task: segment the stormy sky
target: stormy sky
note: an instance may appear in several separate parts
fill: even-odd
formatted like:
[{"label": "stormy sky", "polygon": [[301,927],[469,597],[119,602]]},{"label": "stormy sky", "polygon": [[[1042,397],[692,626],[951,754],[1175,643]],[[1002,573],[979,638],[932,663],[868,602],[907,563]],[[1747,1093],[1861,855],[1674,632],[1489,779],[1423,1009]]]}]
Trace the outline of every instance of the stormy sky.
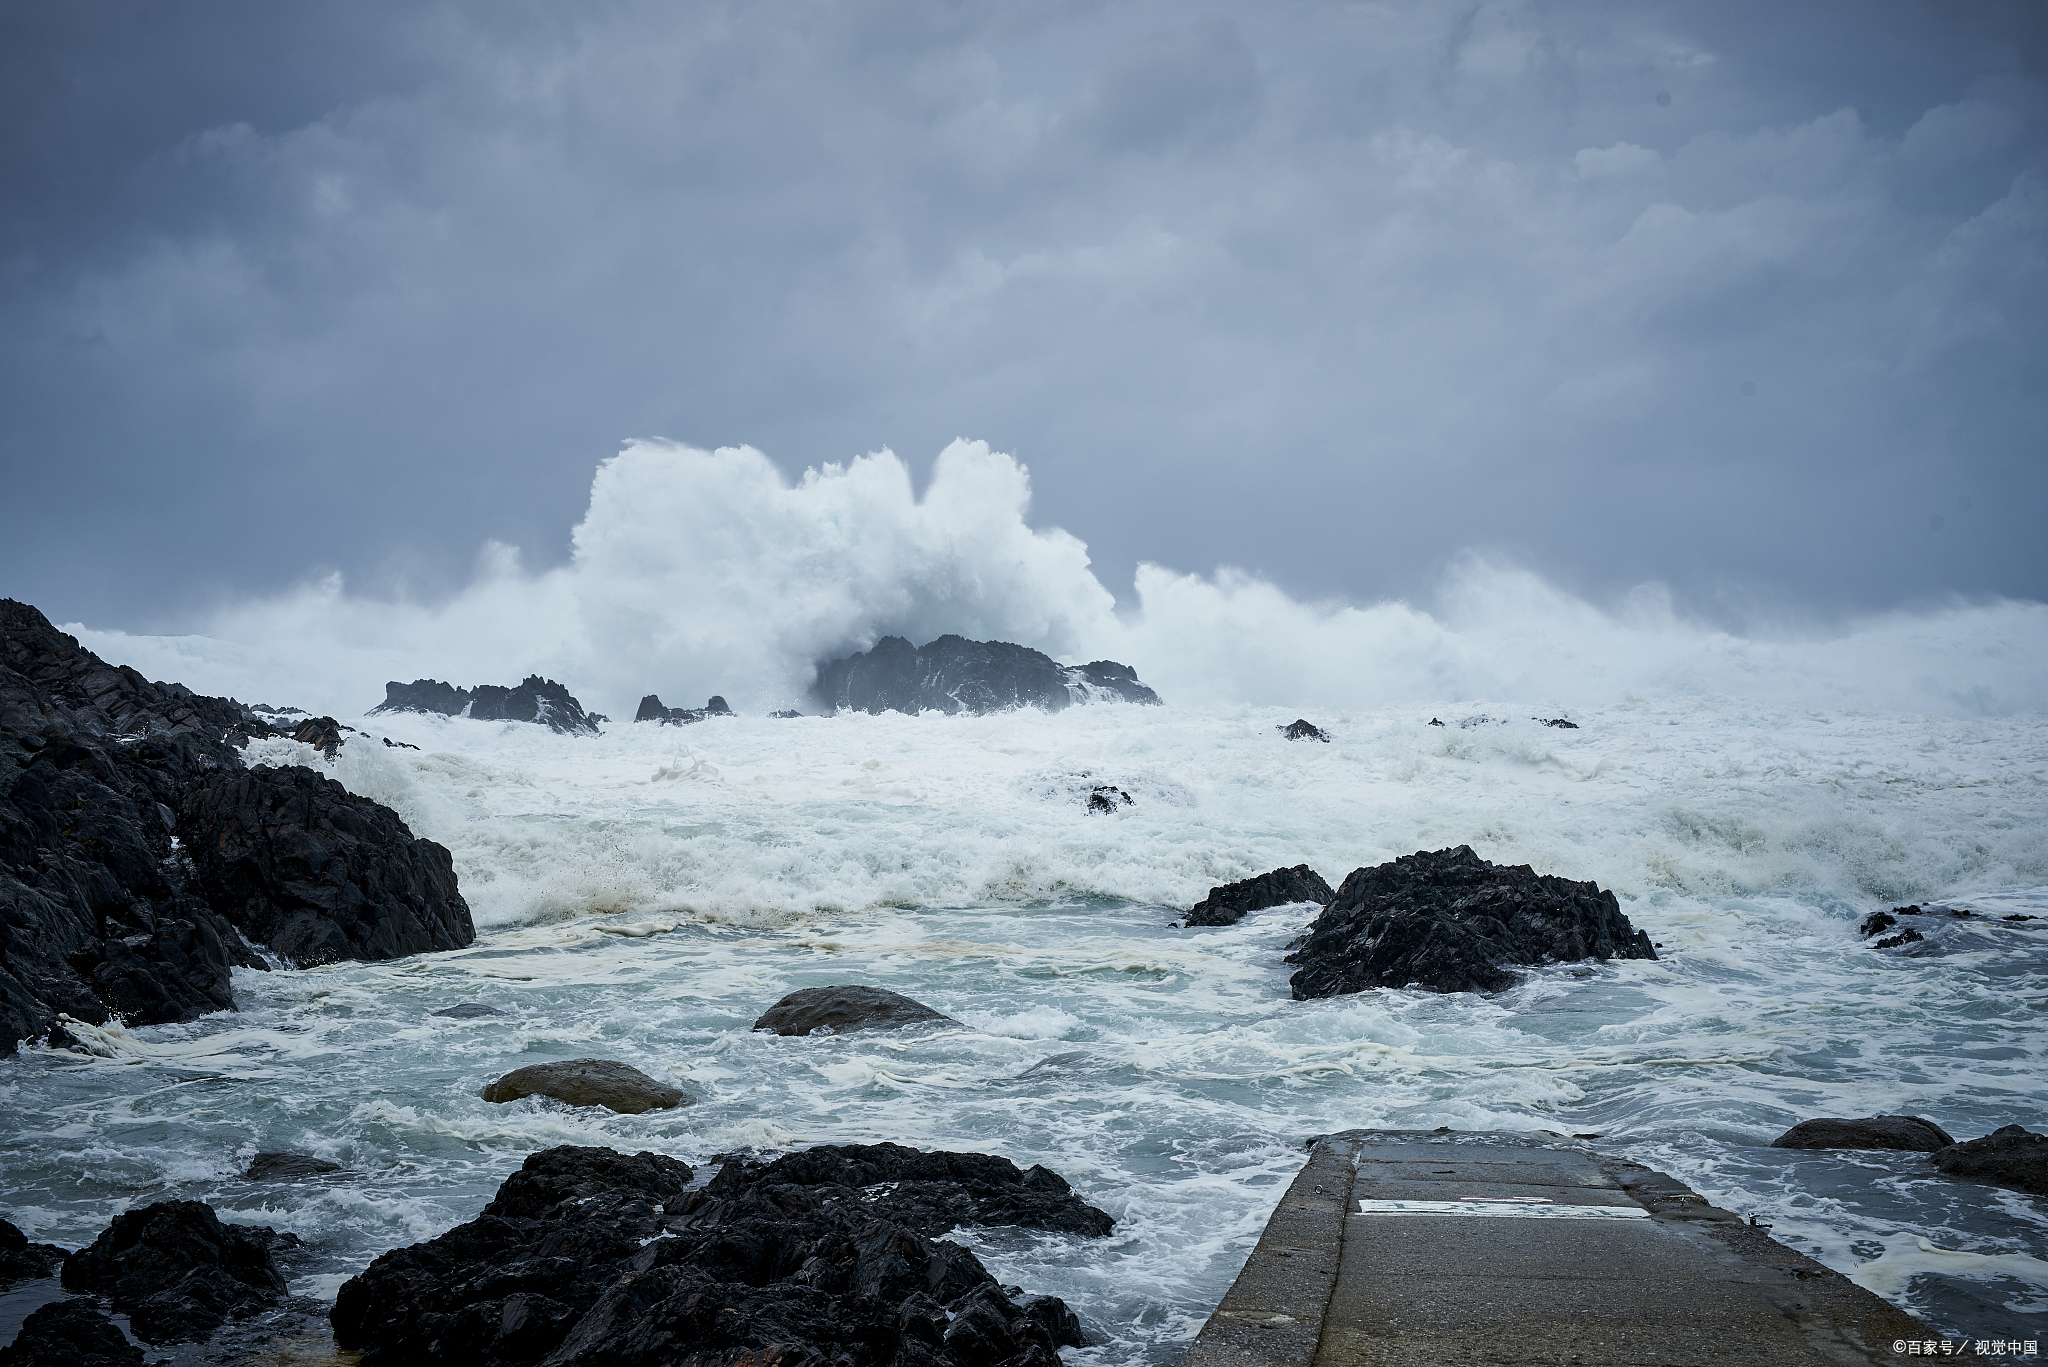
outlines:
[{"label": "stormy sky", "polygon": [[1245,566],[1297,595],[1361,601],[1426,593],[1460,552],[1479,550],[1593,596],[1659,580],[1709,614],[1760,604],[1827,614],[1964,594],[2048,598],[2048,3],[2032,0],[1637,3],[815,3],[7,0],[0,4],[0,591],[94,626],[173,630],[230,601],[339,568],[356,591],[431,600],[464,582],[487,539],[518,544],[534,568],[564,560],[597,464],[633,437],[758,447],[787,472],[890,447],[920,474],[954,436],[982,439],[1031,469],[1034,523],[1072,531],[1119,596],[1142,560],[1190,572]]}]

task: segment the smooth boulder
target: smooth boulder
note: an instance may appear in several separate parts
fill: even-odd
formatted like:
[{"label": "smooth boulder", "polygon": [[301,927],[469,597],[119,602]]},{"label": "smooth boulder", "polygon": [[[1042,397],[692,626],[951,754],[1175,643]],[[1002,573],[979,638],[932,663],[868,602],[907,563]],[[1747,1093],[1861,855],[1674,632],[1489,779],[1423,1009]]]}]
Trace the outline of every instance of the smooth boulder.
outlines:
[{"label": "smooth boulder", "polygon": [[[484,1367],[690,1364],[715,1367],[1056,1367],[1058,1347],[1082,1345],[1080,1323],[1062,1302],[1001,1287],[968,1248],[934,1237],[956,1223],[949,1208],[1029,1225],[1030,1211],[969,1187],[986,1176],[991,1187],[1047,1192],[1066,1189],[1057,1175],[981,1155],[920,1153],[885,1145],[791,1154],[771,1164],[729,1160],[705,1188],[685,1191],[693,1171],[673,1158],[589,1148],[560,1148],[531,1155],[477,1218],[425,1243],[384,1254],[341,1288],[330,1317],[337,1342],[345,1350],[366,1350],[365,1362]],[[942,1175],[950,1169],[969,1174],[965,1183]]]},{"label": "smooth boulder", "polygon": [[0,1350],[0,1367],[142,1367],[144,1350],[129,1341],[106,1314],[86,1300],[66,1299],[46,1303],[27,1316],[13,1342]]},{"label": "smooth boulder", "polygon": [[1308,903],[1325,906],[1336,896],[1325,880],[1305,863],[1289,868],[1276,869],[1249,879],[1211,888],[1206,898],[1190,909],[1181,920],[1185,926],[1232,926],[1250,912],[1287,904]]},{"label": "smooth boulder", "polygon": [[1909,1151],[1930,1153],[1954,1144],[1953,1138],[1933,1123],[1917,1117],[1902,1115],[1882,1115],[1858,1119],[1823,1117],[1799,1122],[1771,1142],[1771,1147],[1798,1149],[1848,1149]]},{"label": "smooth boulder", "polygon": [[1534,873],[1528,866],[1499,866],[1479,858],[1467,845],[1433,852],[1421,852],[1351,872],[1312,927],[1304,945],[1286,961],[1303,966],[1289,979],[1295,1000],[1305,1000],[1380,988],[1419,987],[1439,992],[1506,990],[1520,980],[1509,967],[1608,959],[1656,959],[1648,934],[1633,928],[1612,894],[1594,884]]},{"label": "smooth boulder", "polygon": [[383,960],[466,946],[476,938],[470,911],[460,892],[449,851],[433,841],[416,838],[397,814],[307,767],[258,768],[222,776],[187,793],[178,808],[178,830],[195,872],[194,887],[210,906],[252,939],[306,967],[344,960]]},{"label": "smooth boulder", "polygon": [[883,989],[858,985],[844,985],[804,989],[789,994],[767,1009],[753,1024],[753,1031],[767,1031],[783,1036],[805,1036],[821,1031],[840,1034],[869,1029],[890,1030],[927,1023],[955,1023],[950,1018],[906,996]]},{"label": "smooth boulder", "polygon": [[691,1104],[694,1099],[681,1089],[661,1082],[622,1062],[590,1058],[529,1065],[504,1075],[484,1088],[481,1097],[488,1102],[505,1103],[535,1095],[546,1096],[574,1106],[599,1106],[625,1114],[637,1114],[654,1109],[666,1109]]},{"label": "smooth boulder", "polygon": [[1006,642],[978,642],[947,634],[919,648],[900,636],[883,637],[872,649],[818,665],[813,694],[828,712],[842,709],[873,714],[892,711],[914,714],[931,711],[980,715],[1028,706],[1056,712],[1076,704],[1108,700],[1155,704],[1161,700],[1127,665],[1101,660],[1081,666],[1063,666],[1037,650]]},{"label": "smooth boulder", "polygon": [[87,1248],[69,1255],[62,1269],[62,1284],[68,1290],[107,1295],[115,1309],[128,1315],[135,1335],[152,1344],[202,1339],[229,1320],[248,1317],[276,1303],[286,1292],[286,1279],[276,1264],[276,1252],[299,1245],[297,1236],[263,1227],[222,1224],[211,1207],[197,1201],[166,1201],[124,1212]]},{"label": "smooth boulder", "polygon": [[1947,1176],[1971,1179],[2048,1197],[2048,1136],[2029,1131],[2018,1125],[2007,1125],[1982,1138],[1955,1144],[1931,1154],[1932,1163]]}]

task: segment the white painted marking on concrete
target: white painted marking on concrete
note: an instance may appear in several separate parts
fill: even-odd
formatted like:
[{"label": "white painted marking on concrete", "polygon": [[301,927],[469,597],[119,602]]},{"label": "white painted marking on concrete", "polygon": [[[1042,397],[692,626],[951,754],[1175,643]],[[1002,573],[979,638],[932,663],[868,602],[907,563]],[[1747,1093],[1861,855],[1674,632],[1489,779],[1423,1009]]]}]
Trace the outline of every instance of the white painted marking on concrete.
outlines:
[{"label": "white painted marking on concrete", "polygon": [[1386,1200],[1360,1199],[1360,1213],[1385,1215],[1478,1216],[1504,1218],[1636,1219],[1649,1217],[1649,1212],[1637,1207],[1551,1204],[1537,1204],[1524,1201],[1483,1199],[1454,1201]]}]

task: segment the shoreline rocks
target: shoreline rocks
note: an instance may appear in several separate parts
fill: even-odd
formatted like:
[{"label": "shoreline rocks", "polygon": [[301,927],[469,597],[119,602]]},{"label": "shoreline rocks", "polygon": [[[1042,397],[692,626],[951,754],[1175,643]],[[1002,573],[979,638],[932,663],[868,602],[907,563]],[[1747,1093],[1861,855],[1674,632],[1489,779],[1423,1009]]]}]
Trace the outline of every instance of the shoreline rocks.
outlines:
[{"label": "shoreline rocks", "polygon": [[1305,719],[1298,719],[1286,726],[1277,728],[1284,737],[1290,741],[1311,740],[1329,743],[1332,739],[1326,731]]},{"label": "shoreline rocks", "polygon": [[385,1254],[341,1288],[330,1317],[339,1346],[364,1352],[364,1367],[402,1363],[513,1367],[537,1362],[630,1364],[684,1363],[763,1367],[1056,1367],[1058,1347],[1082,1345],[1080,1324],[1063,1302],[1001,1288],[969,1249],[934,1237],[959,1223],[1053,1221],[1107,1230],[1054,1174],[983,1155],[932,1153],[880,1145],[809,1150],[766,1164],[729,1160],[705,1188],[686,1192],[693,1169],[672,1158],[594,1148],[558,1148],[531,1155],[476,1218],[432,1240]]},{"label": "shoreline rocks", "polygon": [[1182,925],[1208,927],[1234,925],[1250,912],[1293,903],[1311,903],[1326,907],[1336,895],[1324,879],[1305,863],[1291,868],[1276,869],[1249,879],[1211,888],[1206,898],[1191,908],[1182,918]]},{"label": "shoreline rocks", "polygon": [[204,1339],[229,1320],[246,1318],[276,1304],[286,1294],[286,1280],[276,1263],[276,1252],[298,1246],[298,1237],[265,1227],[223,1224],[209,1205],[195,1201],[164,1201],[123,1212],[87,1247],[66,1257],[60,1279],[67,1290],[105,1294],[115,1309],[128,1315],[135,1336],[153,1344]]},{"label": "shoreline rocks", "polygon": [[1929,1155],[1936,1168],[1948,1176],[1979,1181],[2048,1197],[2048,1135],[2031,1132],[2018,1125],[2007,1125],[1977,1140],[1953,1144]]},{"label": "shoreline rocks", "polygon": [[578,700],[556,681],[531,674],[514,689],[488,684],[464,690],[438,680],[420,679],[408,684],[388,680],[385,700],[367,713],[371,716],[396,712],[416,712],[486,721],[498,720],[541,724],[560,734],[598,735],[602,715],[586,713]]},{"label": "shoreline rocks", "polygon": [[18,1281],[44,1278],[53,1275],[70,1251],[58,1246],[30,1241],[24,1232],[7,1220],[0,1219],[0,1290]]},{"label": "shoreline rocks", "polygon": [[769,1007],[752,1025],[753,1031],[767,1031],[783,1036],[806,1036],[820,1032],[839,1034],[868,1029],[891,1030],[922,1024],[958,1024],[952,1019],[904,995],[883,989],[859,985],[843,985],[804,989],[790,993]]},{"label": "shoreline rocks", "polygon": [[1882,1115],[1858,1119],[1823,1117],[1799,1122],[1772,1141],[1770,1147],[1814,1150],[1831,1149],[1891,1150],[1933,1153],[1956,1143],[1946,1131],[1922,1118],[1903,1115]]},{"label": "shoreline rocks", "polygon": [[1073,705],[1113,699],[1156,706],[1158,694],[1138,681],[1134,669],[1110,660],[1079,666],[1063,666],[1037,650],[1005,642],[978,642],[947,634],[919,648],[898,635],[881,638],[871,649],[818,665],[812,694],[827,711],[985,714],[1029,706],[1055,713]]},{"label": "shoreline rocks", "polygon": [[1305,1000],[1383,987],[1417,986],[1440,992],[1505,990],[1520,980],[1508,967],[1596,959],[1656,959],[1649,937],[1629,923],[1612,894],[1592,883],[1536,874],[1528,866],[1502,867],[1479,858],[1467,845],[1433,852],[1421,852],[1350,873],[1312,927],[1303,946],[1286,961],[1303,965],[1290,979],[1294,999]]},{"label": "shoreline rocks", "polygon": [[735,716],[722,695],[712,695],[702,709],[665,708],[657,694],[648,694],[641,700],[634,719],[636,723],[652,721],[664,724],[693,724],[714,716]]},{"label": "shoreline rocks", "polygon": [[669,1109],[692,1104],[695,1099],[682,1089],[661,1082],[626,1064],[612,1060],[589,1058],[527,1065],[504,1075],[482,1089],[482,1099],[494,1103],[506,1103],[534,1095],[546,1096],[574,1106],[599,1106],[624,1114],[638,1114],[655,1109]]},{"label": "shoreline rocks", "polygon": [[40,1306],[23,1321],[18,1336],[0,1352],[0,1367],[143,1367],[144,1350],[129,1341],[110,1317],[86,1300],[65,1298]]}]

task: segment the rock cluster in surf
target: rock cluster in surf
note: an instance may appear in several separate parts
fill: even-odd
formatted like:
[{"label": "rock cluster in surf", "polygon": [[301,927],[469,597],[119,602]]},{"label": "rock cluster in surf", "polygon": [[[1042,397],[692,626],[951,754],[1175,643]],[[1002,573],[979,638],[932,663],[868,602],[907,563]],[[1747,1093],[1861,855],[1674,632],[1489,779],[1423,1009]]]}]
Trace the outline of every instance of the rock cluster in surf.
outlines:
[{"label": "rock cluster in surf", "polygon": [[[179,685],[153,683],[131,668],[109,666],[26,604],[0,599],[0,1053],[12,1053],[21,1039],[41,1035],[63,1014],[97,1026],[117,1017],[133,1026],[175,1022],[234,1007],[229,970],[266,966],[245,935],[261,941],[272,924],[305,924],[302,915],[361,914],[381,890],[410,885],[433,850],[445,869],[447,851],[413,838],[394,813],[328,784],[323,812],[348,811],[356,829],[339,882],[330,877],[334,850],[304,880],[290,875],[290,858],[270,860],[271,884],[287,901],[263,903],[225,873],[249,864],[196,859],[194,846],[216,835],[211,799],[188,804],[199,792],[245,792],[252,807],[270,809],[307,790],[307,770],[245,769],[240,750],[252,738],[279,735],[267,720],[232,700],[200,696]],[[446,881],[447,938],[468,943],[466,907],[461,910],[451,874]],[[317,884],[331,891],[290,900]]]},{"label": "rock cluster in surf", "polygon": [[1633,928],[1612,894],[1594,884],[1534,873],[1528,866],[1503,867],[1481,859],[1467,845],[1433,852],[1421,852],[1349,874],[1311,928],[1303,946],[1286,961],[1302,965],[1290,980],[1294,999],[1304,1000],[1384,987],[1422,987],[1439,992],[1504,990],[1519,981],[1508,966],[1610,959],[1656,959],[1648,934]]},{"label": "rock cluster in surf", "polygon": [[1291,868],[1276,869],[1249,879],[1211,888],[1207,897],[1183,914],[1182,923],[1187,926],[1226,926],[1235,924],[1250,912],[1297,903],[1328,904],[1335,894],[1324,879],[1305,863]]},{"label": "rock cluster in surf", "polygon": [[560,683],[532,674],[515,688],[483,684],[467,690],[433,679],[419,679],[409,684],[387,681],[385,699],[367,715],[408,712],[541,724],[561,734],[597,735],[603,715],[586,713],[578,700]]},{"label": "rock cluster in surf", "polygon": [[672,708],[664,707],[658,695],[649,693],[641,701],[634,719],[636,723],[650,721],[668,724],[692,724],[716,716],[730,717],[734,714],[724,698],[719,695],[711,696],[704,707],[699,709]]},{"label": "rock cluster in surf", "polygon": [[229,1320],[245,1318],[276,1304],[286,1293],[286,1280],[276,1261],[278,1253],[298,1246],[297,1236],[258,1226],[223,1224],[209,1205],[195,1201],[162,1201],[117,1215],[91,1246],[66,1257],[61,1280],[67,1290],[106,1295],[115,1309],[127,1315],[137,1337],[153,1343],[191,1341],[205,1338]]},{"label": "rock cluster in surf", "polygon": [[817,1147],[765,1163],[730,1158],[706,1187],[689,1191],[692,1168],[667,1156],[568,1146],[531,1155],[477,1218],[427,1242],[385,1254],[340,1289],[330,1320],[342,1348],[364,1350],[363,1367],[460,1363],[466,1366],[683,1363],[791,1367],[1056,1367],[1058,1347],[1083,1345],[1079,1322],[1062,1301],[1000,1286],[968,1249],[936,1237],[959,1225],[1009,1225],[1086,1235],[1109,1233],[1111,1217],[1079,1200],[1056,1174],[987,1155],[925,1152],[885,1144]]},{"label": "rock cluster in surf", "polygon": [[1029,706],[1055,713],[1075,704],[1110,699],[1158,705],[1158,695],[1140,682],[1132,668],[1109,660],[1079,666],[1063,666],[1037,650],[1006,642],[978,642],[947,634],[919,648],[897,635],[882,638],[871,650],[818,664],[813,694],[826,711],[985,714]]}]

